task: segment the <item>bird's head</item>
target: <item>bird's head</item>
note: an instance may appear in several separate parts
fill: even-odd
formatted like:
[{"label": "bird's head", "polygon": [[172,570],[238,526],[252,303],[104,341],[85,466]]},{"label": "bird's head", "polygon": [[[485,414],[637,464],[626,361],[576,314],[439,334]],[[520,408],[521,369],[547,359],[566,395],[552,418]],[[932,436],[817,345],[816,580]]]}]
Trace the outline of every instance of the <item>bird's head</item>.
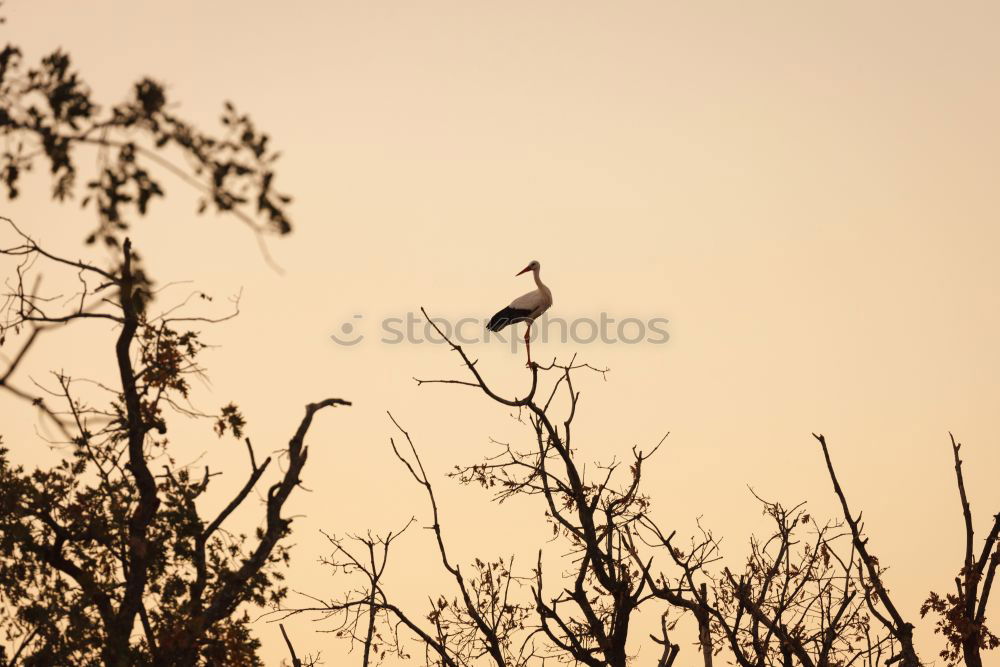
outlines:
[{"label": "bird's head", "polygon": [[527,272],[532,271],[536,271],[540,269],[540,263],[536,260],[532,260],[526,267],[515,275],[520,275]]}]

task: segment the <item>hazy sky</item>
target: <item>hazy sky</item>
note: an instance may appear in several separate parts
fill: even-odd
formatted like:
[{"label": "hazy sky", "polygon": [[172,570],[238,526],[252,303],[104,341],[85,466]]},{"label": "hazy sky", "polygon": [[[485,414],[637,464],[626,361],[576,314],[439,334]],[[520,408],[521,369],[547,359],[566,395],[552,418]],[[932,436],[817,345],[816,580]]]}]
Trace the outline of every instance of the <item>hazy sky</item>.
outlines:
[{"label": "hazy sky", "polygon": [[[443,346],[378,343],[378,320],[424,307],[444,317],[487,316],[532,285],[514,273],[535,258],[554,294],[553,316],[667,317],[670,340],[666,345],[538,344],[537,359],[578,357],[613,369],[607,377],[579,378],[583,397],[577,430],[582,456],[605,461],[670,434],[660,460],[645,471],[659,520],[686,535],[697,516],[725,538],[727,562],[737,567],[761,514],[746,488],[788,503],[807,499],[818,516],[837,512],[811,431],[826,433],[850,499],[865,515],[875,553],[892,567],[887,580],[911,619],[930,588],[949,589],[962,557],[960,513],[952,476],[947,430],[966,443],[967,483],[981,533],[1000,506],[998,431],[1000,183],[1000,5],[993,2],[423,2],[33,2],[6,4],[6,39],[22,44],[30,61],[58,45],[68,50],[100,100],[121,101],[135,79],[148,74],[166,82],[177,112],[212,127],[227,98],[249,112],[283,152],[278,187],[294,195],[294,235],[269,245],[285,276],[267,269],[251,235],[233,219],[193,216],[197,198],[180,182],[166,180],[169,196],[132,234],[160,281],[188,280],[221,299],[243,289],[242,316],[208,332],[210,381],[195,396],[207,411],[234,400],[244,408],[258,450],[273,450],[288,438],[306,403],[331,395],[352,399],[355,407],[324,413],[313,428],[305,492],[295,496],[293,587],[329,598],[343,587],[315,562],[324,550],[319,528],[335,533],[397,527],[413,514],[426,523],[425,499],[391,457],[389,409],[415,436],[440,497],[447,540],[458,560],[515,553],[526,565],[548,532],[540,504],[523,501],[497,511],[479,489],[460,488],[443,473],[489,452],[489,437],[523,442],[531,433],[482,396],[453,387],[416,386],[411,377],[454,377],[462,370]],[[36,178],[4,212],[45,241],[77,254],[91,215],[47,202],[48,181]],[[113,379],[113,349],[98,326],[46,341],[27,370],[41,380],[48,369]],[[406,605],[422,617],[427,595],[440,591],[430,532],[414,531],[400,546],[390,580]],[[176,424],[173,438],[180,460],[203,459],[221,471],[213,503],[243,482],[246,464],[236,442],[217,442],[206,424]],[[486,376],[513,394],[528,380],[523,361],[500,344],[469,346]],[[30,463],[52,458],[16,405],[3,398],[2,432],[19,460]],[[331,665],[346,648],[305,621],[289,625],[300,652],[320,650]],[[336,346],[328,336],[349,320],[368,336],[354,348]],[[276,626],[258,626],[269,665],[285,656]],[[940,649],[924,622],[920,648],[928,659]],[[693,647],[683,647],[681,664],[695,660]]]}]

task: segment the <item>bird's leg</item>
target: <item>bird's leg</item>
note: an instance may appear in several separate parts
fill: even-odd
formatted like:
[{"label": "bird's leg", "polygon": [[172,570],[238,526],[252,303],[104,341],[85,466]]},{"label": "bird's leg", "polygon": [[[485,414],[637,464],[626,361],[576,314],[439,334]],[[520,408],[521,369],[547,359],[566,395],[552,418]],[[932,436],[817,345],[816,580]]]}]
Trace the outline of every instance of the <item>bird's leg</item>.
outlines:
[{"label": "bird's leg", "polygon": [[526,367],[530,368],[532,364],[530,354],[530,339],[531,323],[529,323],[527,327],[526,332],[524,338],[525,343],[527,352],[527,360]]}]

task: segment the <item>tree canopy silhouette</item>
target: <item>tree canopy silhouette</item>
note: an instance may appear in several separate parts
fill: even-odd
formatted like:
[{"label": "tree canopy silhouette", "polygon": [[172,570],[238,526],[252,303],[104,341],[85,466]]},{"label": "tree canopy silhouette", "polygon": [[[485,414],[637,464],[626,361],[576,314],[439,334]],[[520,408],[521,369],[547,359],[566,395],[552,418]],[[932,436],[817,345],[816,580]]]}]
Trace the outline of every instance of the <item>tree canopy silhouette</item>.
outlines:
[{"label": "tree canopy silhouette", "polygon": [[[82,206],[95,212],[96,224],[85,240],[89,245],[98,242],[118,248],[135,217],[145,216],[155,200],[165,196],[164,174],[177,179],[198,192],[198,213],[211,209],[234,216],[258,234],[287,234],[293,228],[286,210],[292,198],[275,190],[275,164],[280,154],[271,148],[269,135],[259,130],[249,115],[240,113],[231,102],[224,102],[220,133],[206,132],[176,113],[163,85],[152,77],[137,80],[121,102],[99,105],[82,75],[73,69],[71,56],[59,48],[29,66],[23,62],[22,48],[8,43],[0,52],[0,132],[5,148],[0,155],[0,184],[10,199],[20,196],[19,184],[24,174],[43,164],[50,176],[53,201],[65,202],[78,198]],[[81,160],[93,160],[92,169],[80,164]]]},{"label": "tree canopy silhouette", "polygon": [[[417,381],[420,385],[441,384],[471,389],[515,415],[528,431],[522,445],[494,442],[496,449],[478,462],[457,464],[449,476],[461,483],[481,487],[499,504],[514,498],[536,498],[539,519],[551,526],[552,537],[525,568],[511,555],[479,555],[468,564],[458,563],[448,548],[446,518],[412,436],[390,415],[403,441],[389,440],[394,454],[428,498],[427,524],[451,590],[426,590],[430,605],[423,612],[405,608],[387,583],[390,554],[406,528],[382,535],[329,536],[333,552],[326,561],[334,570],[355,577],[356,587],[327,598],[313,593],[305,606],[283,604],[277,617],[309,613],[363,651],[362,665],[374,665],[389,656],[416,658],[425,665],[519,667],[558,663],[599,667],[624,667],[639,658],[661,667],[676,665],[682,648],[675,636],[677,624],[685,616],[693,621],[698,662],[705,665],[734,664],[744,667],[925,666],[914,647],[912,616],[895,601],[888,583],[888,567],[879,561],[860,516],[851,510],[823,435],[815,436],[843,516],[820,521],[801,503],[790,506],[752,494],[773,526],[764,536],[751,536],[748,554],[740,567],[727,566],[720,539],[698,521],[699,532],[686,540],[662,525],[642,474],[661,457],[661,441],[648,448],[633,448],[628,460],[583,461],[574,444],[574,422],[583,405],[576,378],[581,373],[607,373],[575,360],[533,366],[521,397],[498,394],[463,348],[446,337],[425,312],[424,316],[461,359],[467,378]],[[939,613],[938,629],[949,641],[942,655],[948,663],[982,667],[981,652],[997,645],[985,624],[986,604],[1000,559],[1000,514],[979,550],[973,550],[972,522],[966,499],[957,444],[953,443],[958,483],[967,525],[967,559],[952,595],[931,594],[920,614]],[[642,615],[659,617],[659,633],[639,637]]]},{"label": "tree canopy silhouette", "polygon": [[[17,45],[0,50],[0,131],[6,148],[0,156],[0,180],[8,197],[17,197],[24,174],[43,164],[49,174],[56,203],[77,198],[97,215],[96,225],[83,240],[108,248],[104,259],[77,259],[52,253],[12,221],[2,217],[0,254],[7,280],[0,311],[0,340],[8,361],[0,369],[0,391],[25,402],[25,420],[36,410],[62,459],[56,465],[29,470],[13,455],[37,443],[0,441],[0,665],[259,665],[259,641],[250,633],[247,605],[276,604],[287,594],[282,582],[289,557],[285,541],[291,521],[282,510],[301,480],[308,453],[306,438],[316,412],[349,402],[329,397],[308,405],[284,448],[258,461],[244,416],[234,403],[208,414],[190,406],[190,379],[202,374],[203,328],[238,314],[238,296],[229,311],[207,316],[185,312],[193,300],[216,307],[200,290],[161,307],[171,285],[155,290],[127,231],[166,191],[164,176],[175,177],[200,194],[199,212],[211,208],[245,222],[258,236],[291,232],[286,207],[290,198],[273,190],[276,154],[251,119],[226,102],[219,135],[204,132],[175,113],[162,85],[150,77],[138,80],[122,103],[98,104],[66,52],[58,50],[27,66]],[[218,471],[179,465],[172,454],[171,425],[178,418],[209,418],[218,437],[233,436],[249,455],[244,484],[221,509],[207,514],[201,500]],[[104,324],[104,345],[88,352],[106,356],[116,370],[117,382],[106,384],[54,370],[49,381],[32,384],[19,377],[26,358],[47,332],[85,322]],[[227,530],[231,518],[270,473],[256,533],[248,535]],[[77,282],[76,292],[46,291],[47,283],[63,284]]]}]

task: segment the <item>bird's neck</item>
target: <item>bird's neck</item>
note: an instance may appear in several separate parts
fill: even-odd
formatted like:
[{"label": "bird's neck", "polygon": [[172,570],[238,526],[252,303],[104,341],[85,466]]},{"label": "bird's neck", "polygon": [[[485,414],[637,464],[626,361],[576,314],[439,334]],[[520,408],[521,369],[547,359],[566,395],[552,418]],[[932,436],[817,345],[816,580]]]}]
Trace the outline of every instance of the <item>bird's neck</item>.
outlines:
[{"label": "bird's neck", "polygon": [[540,271],[536,268],[533,272],[533,277],[537,287],[542,291],[547,293],[549,291],[547,287],[542,282],[540,279]]}]

